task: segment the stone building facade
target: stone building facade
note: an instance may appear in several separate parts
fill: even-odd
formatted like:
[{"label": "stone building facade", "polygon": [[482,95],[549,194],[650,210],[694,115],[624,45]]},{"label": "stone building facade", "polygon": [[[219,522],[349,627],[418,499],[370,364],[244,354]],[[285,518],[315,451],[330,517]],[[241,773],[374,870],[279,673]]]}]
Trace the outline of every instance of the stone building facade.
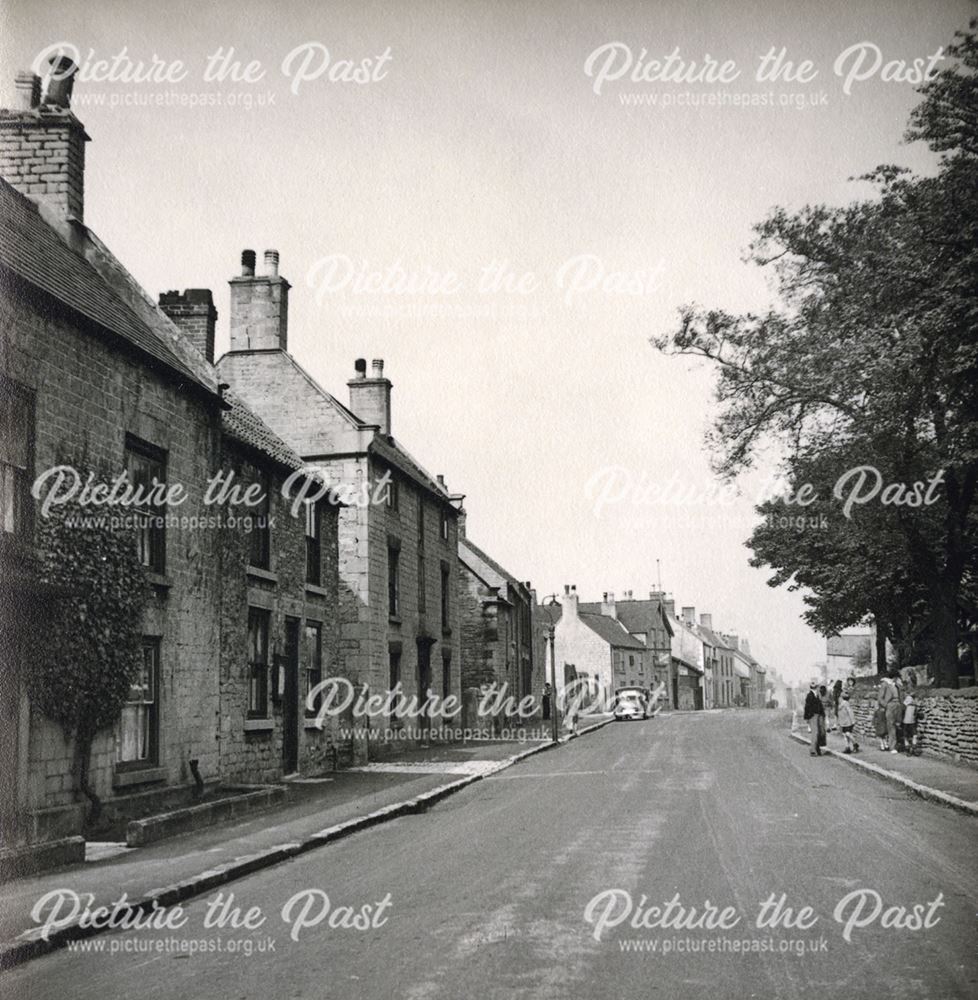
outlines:
[{"label": "stone building facade", "polygon": [[[625,687],[637,687],[648,689],[651,677],[650,656],[645,644],[630,634],[613,613],[615,609],[606,601],[601,613],[581,612],[576,588],[567,585],[561,599],[559,618],[555,622],[554,652],[557,677],[555,686],[558,698],[562,698],[566,688],[576,682],[586,684],[592,696],[602,705],[611,706],[616,691]],[[556,617],[553,608],[547,608],[548,613]]]},{"label": "stone building facade", "polygon": [[[278,254],[265,253],[265,274],[255,275],[255,255],[245,250],[240,274],[231,280],[231,348],[218,362],[219,373],[241,399],[334,487],[345,504],[339,515],[340,650],[350,681],[375,693],[399,691],[418,708],[429,696],[459,698],[461,655],[458,609],[458,517],[462,498],[449,492],[441,477],[430,475],[391,433],[391,385],[381,360],[374,360],[369,377],[365,361],[357,361],[346,406],[318,384],[288,352],[288,282],[278,274]],[[368,744],[380,752],[389,735],[405,740],[427,739],[432,728],[427,714],[402,717],[392,713],[368,723],[386,731]]]},{"label": "stone building facade", "polygon": [[[460,521],[464,531],[459,540],[459,564],[458,591],[461,638],[461,685],[464,692],[490,685],[505,686],[506,695],[518,702],[532,695],[539,710],[544,685],[543,664],[535,662],[532,623],[535,595],[528,582],[519,581],[465,536],[463,515]],[[466,719],[466,726],[477,725],[479,721]]]},{"label": "stone building facade", "polygon": [[[34,543],[32,520],[40,516],[28,492],[34,477],[57,464],[79,464],[111,476],[123,472],[183,484],[189,497],[179,513],[189,518],[203,516],[202,498],[217,457],[221,402],[215,372],[182,342],[181,335],[83,222],[83,130],[67,106],[40,107],[37,83],[20,76],[25,106],[0,113],[0,165],[14,185],[0,181],[0,276],[4,288],[0,303],[0,366],[5,396],[16,410],[15,430],[4,439],[4,559],[28,557]],[[194,759],[208,778],[219,772],[217,658],[219,631],[218,539],[216,533],[187,529],[179,523],[139,532],[138,542],[151,594],[143,613],[143,671],[117,727],[99,735],[93,748],[91,778],[96,793],[107,798],[190,780],[189,760]],[[17,723],[4,739],[13,781],[3,809],[27,818],[27,837],[77,826],[81,810],[74,804],[73,747],[59,728],[28,705],[21,676],[14,672],[3,679],[4,717]],[[41,629],[40,619],[26,625]]]},{"label": "stone building facade", "polygon": [[349,739],[342,732],[341,720],[325,717],[321,728],[317,723],[315,690],[324,679],[343,675],[339,646],[337,548],[339,507],[329,495],[310,503],[322,490],[299,474],[304,466],[299,457],[229,392],[232,408],[223,415],[221,470],[240,484],[256,484],[265,500],[249,511],[238,513],[247,523],[226,524],[221,533],[220,764],[225,780],[254,783],[275,780],[287,774],[321,772],[348,761]]},{"label": "stone building facade", "polygon": [[[46,591],[36,573],[36,526],[43,513],[30,491],[37,476],[60,464],[93,470],[101,482],[125,473],[129,482],[178,484],[186,498],[177,509],[165,508],[133,532],[150,594],[141,615],[142,659],[118,722],[97,736],[91,756],[90,784],[116,818],[140,801],[170,801],[168,794],[200,777],[204,782],[265,780],[295,769],[318,770],[336,763],[335,731],[313,729],[300,708],[304,682],[339,671],[337,498],[319,506],[319,522],[292,518],[277,488],[303,462],[239,401],[224,395],[213,361],[215,309],[209,290],[165,293],[157,305],[84,222],[84,131],[60,91],[60,105],[28,74],[17,78],[23,106],[0,112],[0,164],[13,183],[0,182],[0,400],[4,411],[0,447],[0,591],[5,612],[15,606],[23,612],[2,622],[19,633],[10,648],[28,651],[16,661],[4,656],[0,686],[3,755],[8,774],[0,810],[4,850],[79,832],[85,813],[75,790],[74,747],[58,726],[31,706],[25,692],[31,634],[42,628],[44,612],[72,595]],[[226,520],[242,511],[208,501],[208,492],[225,465],[242,478],[268,482],[271,521],[267,566],[251,565],[253,535]],[[252,608],[268,616],[264,718],[255,708]],[[286,738],[287,688],[295,697],[295,741]],[[309,532],[316,523],[318,567],[311,562]]]},{"label": "stone building facade", "polygon": [[652,691],[662,689],[658,704],[667,707],[672,706],[672,697],[670,677],[672,627],[669,622],[664,594],[652,590],[647,600],[633,597],[633,591],[627,591],[622,599],[616,599],[614,592],[604,593],[602,602],[580,604],[580,611],[587,613],[604,613],[620,622],[631,635],[645,646],[647,671],[643,676],[644,685]]}]

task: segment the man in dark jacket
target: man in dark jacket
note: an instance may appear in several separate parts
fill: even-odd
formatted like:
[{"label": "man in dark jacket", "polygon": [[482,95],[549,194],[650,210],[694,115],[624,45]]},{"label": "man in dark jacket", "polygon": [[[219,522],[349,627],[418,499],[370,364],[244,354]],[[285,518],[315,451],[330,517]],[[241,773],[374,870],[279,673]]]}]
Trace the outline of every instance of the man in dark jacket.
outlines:
[{"label": "man in dark jacket", "polygon": [[824,706],[819,696],[817,680],[811,680],[810,689],[806,697],[803,718],[809,722],[811,731],[810,756],[821,755],[820,743],[820,735],[823,731],[824,721]]}]

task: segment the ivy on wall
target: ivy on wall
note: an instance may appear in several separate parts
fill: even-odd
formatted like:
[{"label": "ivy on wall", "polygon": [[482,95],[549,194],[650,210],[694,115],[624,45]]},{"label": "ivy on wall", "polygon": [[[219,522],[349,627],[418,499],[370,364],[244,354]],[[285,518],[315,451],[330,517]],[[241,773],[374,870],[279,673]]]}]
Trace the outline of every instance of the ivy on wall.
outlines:
[{"label": "ivy on wall", "polygon": [[61,726],[67,737],[75,737],[75,786],[91,803],[89,818],[96,819],[102,805],[89,780],[92,743],[98,732],[116,723],[140,669],[142,657],[142,615],[149,593],[144,571],[137,554],[135,529],[110,525],[112,515],[133,515],[131,509],[91,509],[68,501],[37,521],[36,542],[41,581],[64,593],[32,627],[36,634],[35,652],[25,678],[32,705]]}]

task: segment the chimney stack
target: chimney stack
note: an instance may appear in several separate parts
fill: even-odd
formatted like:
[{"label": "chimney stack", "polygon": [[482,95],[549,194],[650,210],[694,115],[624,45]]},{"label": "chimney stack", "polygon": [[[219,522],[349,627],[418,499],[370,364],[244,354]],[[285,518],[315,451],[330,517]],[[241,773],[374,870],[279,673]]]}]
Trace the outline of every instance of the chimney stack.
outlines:
[{"label": "chimney stack", "polygon": [[682,620],[688,625],[695,625],[696,621],[695,607],[682,607]]},{"label": "chimney stack", "polygon": [[213,302],[211,289],[188,289],[181,293],[175,290],[159,294],[159,306],[210,364],[214,364],[215,331],[218,314]]},{"label": "chimney stack", "polygon": [[49,209],[60,219],[84,220],[84,188],[85,144],[90,138],[70,109],[70,97],[77,66],[66,57],[53,59],[47,91],[42,100],[40,79],[30,71],[17,72],[15,80],[18,107],[0,110],[0,175],[23,194]]},{"label": "chimney stack", "polygon": [[676,612],[675,601],[673,597],[667,597],[661,594],[662,605],[667,615],[674,619],[676,618]]},{"label": "chimney stack", "polygon": [[348,382],[350,402],[350,410],[365,423],[377,426],[381,435],[387,436],[391,435],[391,381],[384,376],[384,362],[380,359],[373,360],[371,364],[371,374],[369,379],[366,374],[366,363],[364,359],[357,359],[355,363],[355,377]]},{"label": "chimney stack", "polygon": [[712,630],[712,615],[708,613],[701,613],[700,618],[700,622],[703,627]]},{"label": "chimney stack", "polygon": [[241,253],[241,274],[230,280],[231,292],[230,351],[269,350],[287,350],[288,302],[289,282],[279,275],[279,253],[271,249],[264,253],[266,275],[255,275],[255,251],[246,249]]},{"label": "chimney stack", "polygon": [[616,618],[616,605],[615,594],[612,592],[606,592],[603,596],[601,608],[601,614],[607,617]]},{"label": "chimney stack", "polygon": [[578,617],[578,595],[576,591],[576,586],[571,586],[565,585],[565,592],[563,596],[562,605],[563,613],[574,618]]}]

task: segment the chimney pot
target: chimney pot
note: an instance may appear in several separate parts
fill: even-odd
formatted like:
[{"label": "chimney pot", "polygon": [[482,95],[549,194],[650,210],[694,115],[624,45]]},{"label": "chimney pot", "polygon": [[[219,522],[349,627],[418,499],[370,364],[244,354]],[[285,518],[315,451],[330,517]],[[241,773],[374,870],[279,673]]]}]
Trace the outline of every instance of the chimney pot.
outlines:
[{"label": "chimney pot", "polygon": [[264,259],[266,272],[269,277],[279,277],[279,253],[275,250],[266,250],[264,254]]},{"label": "chimney pot", "polygon": [[367,364],[366,360],[362,358],[355,359],[355,373],[356,377],[361,379],[366,377]]},{"label": "chimney pot", "polygon": [[391,426],[391,382],[384,377],[384,360],[377,359],[373,360],[370,378],[366,379],[366,363],[364,359],[356,359],[356,377],[348,382],[350,397],[350,410],[367,424],[377,426],[381,435],[388,436],[392,433]]},{"label": "chimney pot", "polygon": [[[10,183],[24,195],[49,212],[52,220],[82,223],[84,218],[85,144],[90,140],[81,122],[70,111],[70,94],[77,68],[70,60],[54,58],[47,82],[47,94],[42,96],[42,83],[32,71],[20,71],[15,76],[16,105],[0,117],[0,160],[18,169],[4,170]],[[69,226],[64,235],[77,250],[86,243],[83,231]]]},{"label": "chimney pot", "polygon": [[66,110],[70,109],[70,101],[78,66],[67,56],[52,56],[50,63],[50,70],[43,102],[46,106],[55,107]]},{"label": "chimney pot", "polygon": [[256,254],[254,250],[244,249],[241,255],[241,276],[248,277],[255,275]]}]

